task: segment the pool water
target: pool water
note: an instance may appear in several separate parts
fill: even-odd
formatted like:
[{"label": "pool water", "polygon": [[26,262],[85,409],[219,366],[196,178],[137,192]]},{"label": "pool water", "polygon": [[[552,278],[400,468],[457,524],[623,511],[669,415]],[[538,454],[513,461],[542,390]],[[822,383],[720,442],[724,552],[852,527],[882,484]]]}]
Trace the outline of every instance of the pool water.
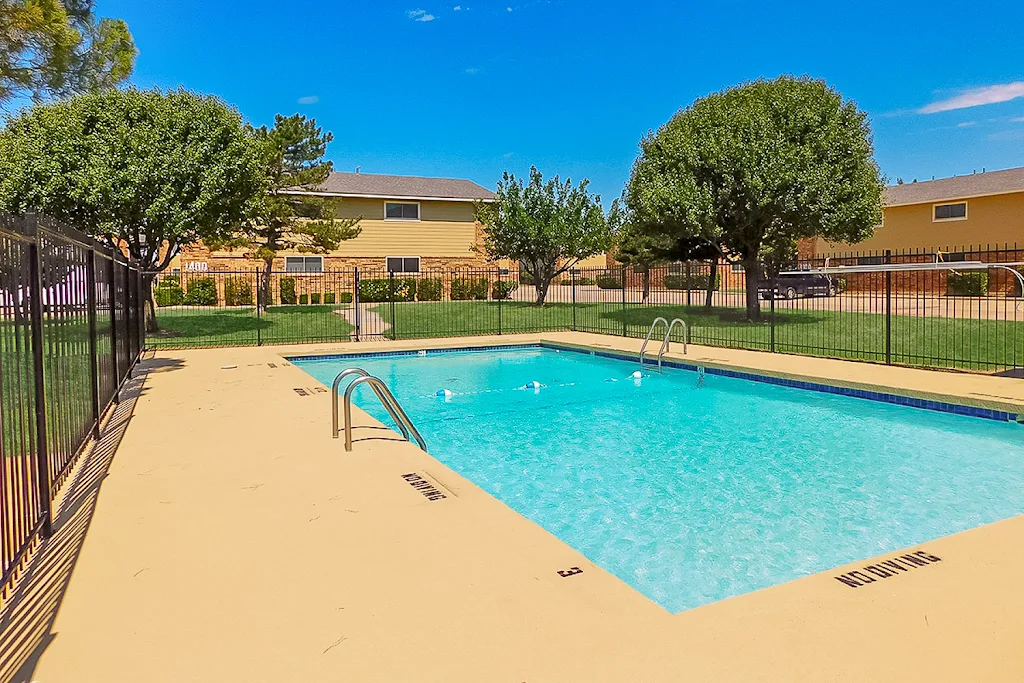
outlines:
[{"label": "pool water", "polygon": [[[1024,426],[708,374],[700,387],[696,372],[669,368],[634,381],[637,363],[537,347],[513,350],[433,353],[426,355],[298,360],[294,363],[329,387],[339,370],[357,365],[385,380],[427,441],[430,454],[673,613],[1020,514],[1024,509]],[[357,403],[387,424],[391,421],[366,387],[357,388]],[[521,388],[536,380],[540,389]]]}]

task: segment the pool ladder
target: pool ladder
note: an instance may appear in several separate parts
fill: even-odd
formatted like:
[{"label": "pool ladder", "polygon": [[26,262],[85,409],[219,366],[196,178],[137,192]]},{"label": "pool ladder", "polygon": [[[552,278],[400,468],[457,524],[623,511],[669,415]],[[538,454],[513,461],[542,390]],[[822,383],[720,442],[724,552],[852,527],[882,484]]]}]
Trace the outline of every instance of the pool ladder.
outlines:
[{"label": "pool ladder", "polygon": [[661,323],[665,325],[666,331],[659,350],[657,359],[658,365],[658,371],[661,373],[664,353],[670,348],[670,336],[677,324],[681,326],[683,331],[683,354],[687,354],[687,347],[689,340],[689,330],[686,322],[678,318],[673,319],[670,324],[664,317],[657,317],[652,324],[641,348],[639,356],[640,368],[644,369],[644,359],[647,346],[653,336],[658,324]]},{"label": "pool ladder", "polygon": [[345,450],[349,453],[352,449],[352,433],[351,398],[355,388],[361,384],[368,384],[398,427],[405,439],[410,442],[414,440],[423,451],[427,451],[426,443],[391,391],[383,381],[360,368],[349,368],[339,373],[334,380],[332,387],[332,438],[339,438],[339,417],[338,412],[339,388],[343,379],[352,375],[357,375],[356,379],[347,386],[344,393],[344,416]]}]

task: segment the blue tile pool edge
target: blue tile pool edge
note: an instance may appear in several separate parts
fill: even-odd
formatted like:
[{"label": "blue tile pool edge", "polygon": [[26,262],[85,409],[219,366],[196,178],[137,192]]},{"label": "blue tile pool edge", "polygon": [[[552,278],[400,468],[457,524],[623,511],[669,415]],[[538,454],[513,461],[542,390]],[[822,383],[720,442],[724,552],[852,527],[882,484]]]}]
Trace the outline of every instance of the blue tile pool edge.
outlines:
[{"label": "blue tile pool edge", "polygon": [[[943,412],[1004,422],[1024,421],[1024,414],[939,401],[786,378],[703,365],[706,374],[715,375],[819,392],[828,393],[934,411]],[[635,362],[636,356],[624,352],[546,342],[507,344],[366,352],[315,354],[307,355],[283,356],[288,362],[344,359],[396,357],[513,350],[544,348]],[[697,372],[698,364],[669,359],[663,359],[664,366]]]}]

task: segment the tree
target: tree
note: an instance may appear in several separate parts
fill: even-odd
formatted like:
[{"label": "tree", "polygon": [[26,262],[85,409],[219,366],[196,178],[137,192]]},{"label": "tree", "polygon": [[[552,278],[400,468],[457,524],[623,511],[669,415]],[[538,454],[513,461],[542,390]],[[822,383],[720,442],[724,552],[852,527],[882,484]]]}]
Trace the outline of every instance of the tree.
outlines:
[{"label": "tree", "polygon": [[683,239],[695,239],[739,260],[745,269],[747,318],[755,321],[761,316],[758,295],[760,259],[768,253],[779,254],[792,250],[798,239],[819,236],[833,241],[857,242],[867,238],[881,221],[882,181],[874,159],[870,130],[865,113],[820,80],[784,76],[771,81],[758,80],[698,100],[641,141],[641,154],[635,163],[626,193],[627,204],[644,229]]},{"label": "tree", "polygon": [[168,266],[183,244],[226,237],[258,215],[265,194],[266,178],[263,149],[256,135],[236,111],[215,97],[198,95],[182,90],[167,92],[130,90],[82,95],[50,105],[36,106],[13,119],[0,134],[0,209],[17,214],[34,209],[75,226],[127,254],[129,261],[144,271],[148,330],[157,329],[151,291],[153,277]]},{"label": "tree", "polygon": [[650,268],[665,259],[665,251],[670,246],[668,238],[656,233],[640,230],[623,202],[615,199],[609,212],[609,223],[615,235],[615,248],[614,257],[617,262],[632,267],[634,273],[641,273],[643,290],[642,301],[646,302],[650,294]]},{"label": "tree", "polygon": [[298,193],[314,191],[323,184],[332,170],[332,163],[323,159],[327,144],[334,139],[330,132],[324,133],[315,120],[296,114],[287,118],[277,114],[273,128],[262,127],[257,132],[265,150],[267,175],[269,189],[259,219],[228,240],[221,240],[220,245],[246,247],[265,264],[261,272],[261,305],[266,306],[270,301],[270,286],[274,260],[280,251],[289,250],[320,254],[337,249],[342,241],[356,237],[360,233],[359,218],[337,218],[338,199]]},{"label": "tree", "polygon": [[557,175],[544,183],[541,173],[532,166],[528,185],[506,171],[498,185],[495,201],[488,203],[476,203],[476,218],[482,225],[484,254],[491,260],[506,258],[518,261],[521,268],[534,279],[536,290],[536,304],[543,307],[552,279],[574,267],[581,260],[603,251],[609,247],[612,233],[600,203],[600,197],[587,192],[589,181],[584,180],[574,187],[569,179],[562,183]]},{"label": "tree", "polygon": [[0,0],[0,105],[12,99],[24,97],[39,102],[47,96],[60,97],[110,88],[126,80],[132,72],[137,51],[126,23],[117,19],[95,19],[92,0]]}]

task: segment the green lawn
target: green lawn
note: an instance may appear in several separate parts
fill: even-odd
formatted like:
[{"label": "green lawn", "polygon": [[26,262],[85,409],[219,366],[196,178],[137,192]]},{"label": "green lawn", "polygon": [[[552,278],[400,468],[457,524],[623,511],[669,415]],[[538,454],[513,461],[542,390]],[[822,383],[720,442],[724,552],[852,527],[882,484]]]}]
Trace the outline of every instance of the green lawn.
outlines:
[{"label": "green lawn", "polygon": [[273,306],[257,315],[255,308],[161,308],[156,312],[161,332],[147,335],[147,347],[159,348],[254,345],[258,344],[347,340],[354,328],[338,312],[345,308],[334,305]]},{"label": "green lawn", "polygon": [[[744,321],[741,309],[689,307],[680,305],[626,306],[613,302],[577,304],[574,313],[572,304],[552,304],[540,309],[523,302],[474,301],[394,304],[394,328],[385,334],[392,338],[421,338],[476,334],[512,333],[570,329],[640,337],[644,337],[655,317],[681,318],[689,324],[692,343],[762,350],[772,349],[772,326],[769,322],[753,323]],[[1024,363],[1024,322],[980,320],[955,320],[933,317],[892,316],[892,361],[905,364],[978,369],[1000,368]],[[806,310],[808,311],[776,311],[774,330],[775,351],[865,360],[885,361],[885,315]],[[388,325],[392,320],[391,305],[383,304],[375,309]]]}]

